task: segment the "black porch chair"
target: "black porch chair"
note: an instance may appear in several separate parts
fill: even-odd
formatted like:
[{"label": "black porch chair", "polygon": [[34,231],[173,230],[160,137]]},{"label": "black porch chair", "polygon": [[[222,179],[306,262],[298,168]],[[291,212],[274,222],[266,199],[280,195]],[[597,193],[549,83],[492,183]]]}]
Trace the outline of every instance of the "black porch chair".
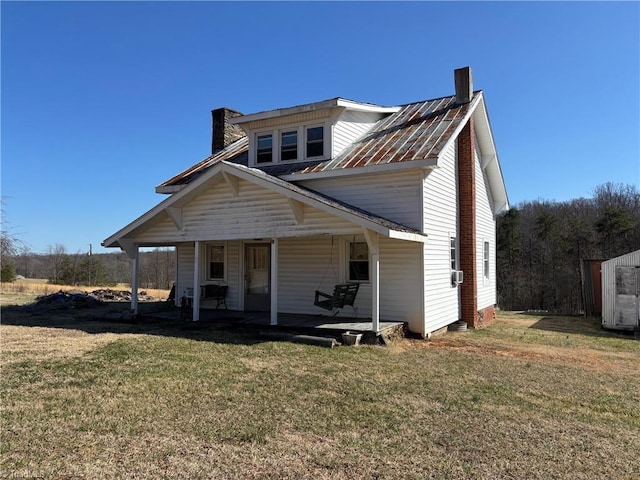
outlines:
[{"label": "black porch chair", "polygon": [[216,300],[216,309],[218,309],[221,305],[224,306],[225,310],[228,310],[226,303],[226,297],[228,286],[226,285],[204,285],[204,298],[208,299],[212,299]]}]

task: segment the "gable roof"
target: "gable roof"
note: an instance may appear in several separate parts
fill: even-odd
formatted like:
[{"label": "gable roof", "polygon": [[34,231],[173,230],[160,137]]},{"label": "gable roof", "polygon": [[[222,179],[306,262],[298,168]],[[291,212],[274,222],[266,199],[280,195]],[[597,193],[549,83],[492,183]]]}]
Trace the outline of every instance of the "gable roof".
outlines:
[{"label": "gable roof", "polygon": [[361,227],[392,238],[421,242],[426,242],[426,235],[417,230],[379,216],[374,215],[361,209],[314,191],[277,178],[259,170],[242,165],[218,159],[204,172],[200,176],[178,192],[172,195],[138,218],[102,242],[105,247],[125,246],[121,240],[126,238],[132,234],[138,229],[162,215],[172,207],[178,205],[192,197],[201,187],[206,187],[207,182],[219,175],[226,179],[226,175],[231,175],[256,184],[280,194],[287,198],[345,219]]},{"label": "gable roof", "polygon": [[[354,169],[373,171],[412,167],[437,167],[441,153],[453,142],[470,117],[474,116],[478,138],[483,156],[483,168],[487,168],[490,185],[496,202],[495,213],[508,209],[508,198],[493,139],[482,91],[476,91],[470,103],[457,104],[455,95],[407,104],[400,107],[387,107],[395,112],[380,120],[372,128],[337,157],[328,160],[288,163],[259,167],[264,173],[290,181],[355,173]],[[225,149],[207,158],[156,187],[159,193],[173,193],[192,181],[219,161],[248,165],[248,138],[244,137]],[[243,117],[237,117],[234,121],[240,122]],[[324,105],[327,101],[317,103]],[[271,114],[278,111],[265,112]]]},{"label": "gable roof", "polygon": [[[260,169],[274,176],[279,176],[295,174],[299,175],[335,171],[346,169],[426,159],[435,159],[458,126],[468,115],[471,104],[455,105],[455,95],[395,107],[396,112],[381,120],[358,141],[336,158],[327,160],[298,163],[291,163],[262,167]],[[206,158],[202,161],[159,185],[158,188],[182,185],[188,183],[205,169],[209,168],[219,159],[247,165],[248,139],[244,138],[237,141],[226,149]],[[479,102],[477,96],[472,103]],[[244,118],[239,116],[235,121]],[[244,157],[239,156],[242,151]]]}]

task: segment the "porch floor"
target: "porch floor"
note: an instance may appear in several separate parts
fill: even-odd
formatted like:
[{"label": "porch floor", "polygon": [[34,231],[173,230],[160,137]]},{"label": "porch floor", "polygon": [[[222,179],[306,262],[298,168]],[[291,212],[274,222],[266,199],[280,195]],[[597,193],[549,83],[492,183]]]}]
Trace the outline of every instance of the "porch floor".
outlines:
[{"label": "porch floor", "polygon": [[[371,319],[338,317],[319,315],[278,313],[278,325],[270,326],[270,312],[265,312],[201,309],[199,322],[216,324],[217,323],[235,326],[274,328],[285,330],[316,330],[316,333],[324,332],[328,335],[338,332],[352,331],[357,332],[371,332]],[[181,320],[182,312],[179,308],[174,310],[144,314],[146,316],[171,320]],[[384,321],[380,320],[380,334],[402,328],[403,322]],[[190,311],[189,318],[182,320],[186,322],[190,321]]]}]

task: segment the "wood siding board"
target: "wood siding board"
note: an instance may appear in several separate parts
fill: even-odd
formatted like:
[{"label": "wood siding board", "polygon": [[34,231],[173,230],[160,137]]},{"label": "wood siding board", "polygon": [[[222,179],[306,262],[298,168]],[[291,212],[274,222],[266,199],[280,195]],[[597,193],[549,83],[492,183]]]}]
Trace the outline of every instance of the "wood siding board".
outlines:
[{"label": "wood siding board", "polygon": [[308,236],[327,233],[331,231],[349,232],[358,231],[359,227],[351,222],[311,207],[305,207],[304,223],[298,224],[286,198],[276,193],[242,180],[239,185],[243,193],[240,198],[233,196],[223,183],[205,193],[183,207],[184,230],[178,234],[172,222],[167,218],[157,225],[141,234],[136,240],[142,243],[151,242],[183,241],[189,239],[224,239],[257,238],[271,236]]}]

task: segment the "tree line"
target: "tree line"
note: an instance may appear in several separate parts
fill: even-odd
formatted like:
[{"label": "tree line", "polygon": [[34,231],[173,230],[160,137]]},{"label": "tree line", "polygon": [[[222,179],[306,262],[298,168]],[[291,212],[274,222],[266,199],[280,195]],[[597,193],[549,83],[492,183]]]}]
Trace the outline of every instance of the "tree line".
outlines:
[{"label": "tree line", "polygon": [[[119,283],[130,284],[132,269],[131,259],[124,253],[111,253],[89,254],[85,252],[69,253],[63,245],[57,244],[49,247],[45,254],[32,253],[25,247],[14,248],[10,255],[3,255],[3,281],[10,281],[20,275],[26,278],[37,278],[46,279],[51,283],[63,285],[113,286]],[[151,251],[141,251],[139,259],[139,287],[146,288],[170,289],[175,280],[176,270],[176,253],[174,248],[157,248]]]},{"label": "tree line", "polygon": [[640,193],[634,185],[607,183],[595,188],[592,198],[582,198],[561,202],[541,200],[524,202],[498,217],[497,233],[497,269],[498,303],[501,308],[507,310],[547,310],[562,313],[576,314],[584,311],[582,294],[580,265],[582,259],[605,260],[640,249]]}]

